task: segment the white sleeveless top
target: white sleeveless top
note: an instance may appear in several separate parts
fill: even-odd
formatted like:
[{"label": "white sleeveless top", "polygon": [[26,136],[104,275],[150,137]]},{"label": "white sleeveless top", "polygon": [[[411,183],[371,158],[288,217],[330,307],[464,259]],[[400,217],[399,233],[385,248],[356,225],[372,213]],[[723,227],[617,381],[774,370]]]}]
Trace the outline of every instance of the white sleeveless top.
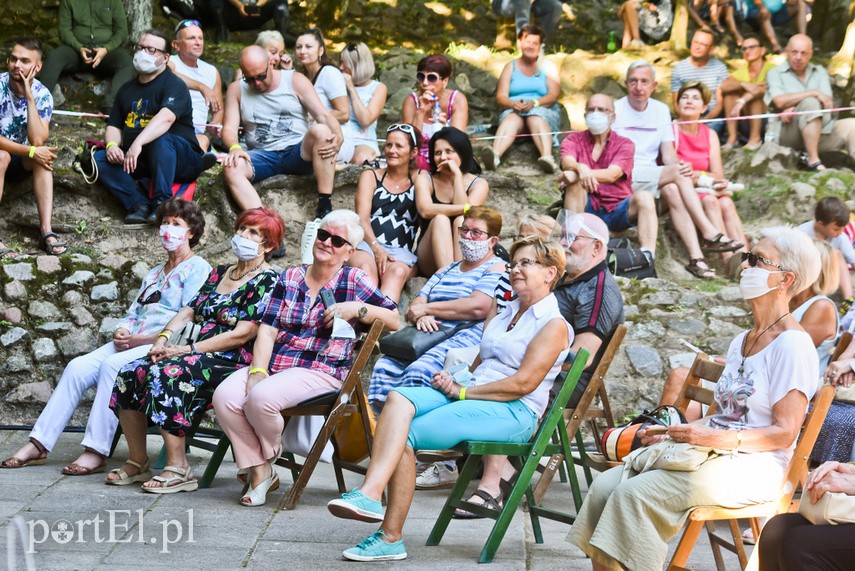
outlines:
[{"label": "white sleeveless top", "polygon": [[[828,365],[838,337],[836,335],[821,342],[817,349],[819,360],[819,374],[821,378],[822,375]],[[790,313],[796,320],[800,322],[811,305],[815,302],[822,299],[826,300],[834,305],[833,301],[826,296],[816,295],[807,300]],[[835,314],[835,332],[838,328],[838,313],[835,306],[834,316]]]},{"label": "white sleeveless top", "polygon": [[[170,56],[170,60],[174,65],[177,73],[201,83],[211,89],[215,87],[218,74],[216,68],[212,65],[201,60],[197,60],[197,67],[191,67],[185,64],[177,54]],[[200,91],[191,89],[190,93],[192,105],[192,115],[195,133],[203,133],[206,129],[205,125],[208,120],[208,111],[209,109],[204,97]]]},{"label": "white sleeveless top", "polygon": [[[349,154],[345,160],[349,161],[356,146],[363,145],[367,146],[373,149],[379,155],[379,148],[377,138],[377,119],[367,127],[362,127],[358,121],[353,110],[353,106],[351,103],[350,117],[348,122],[342,125],[342,130],[344,137],[344,141],[340,154],[344,155],[347,147]],[[364,86],[356,86],[355,90],[361,102],[367,107],[375,91],[380,84],[377,80],[373,80]]]},{"label": "white sleeveless top", "polygon": [[240,87],[241,98],[240,105],[241,123],[244,129],[246,145],[250,149],[259,149],[271,151],[281,151],[296,144],[300,144],[308,130],[306,112],[293,90],[292,83],[294,70],[280,70],[280,83],[272,92],[260,93],[241,80]]}]

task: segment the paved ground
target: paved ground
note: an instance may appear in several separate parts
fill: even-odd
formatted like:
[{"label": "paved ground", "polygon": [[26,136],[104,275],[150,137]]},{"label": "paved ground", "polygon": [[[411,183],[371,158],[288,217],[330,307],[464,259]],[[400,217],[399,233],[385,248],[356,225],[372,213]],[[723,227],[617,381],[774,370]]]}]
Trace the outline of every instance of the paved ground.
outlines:
[{"label": "paved ground", "polygon": [[[337,494],[332,467],[320,465],[295,511],[276,511],[276,504],[290,481],[290,475],[280,468],[283,487],[272,495],[272,502],[257,508],[244,508],[237,503],[240,486],[234,478],[237,469],[232,461],[224,462],[211,489],[163,496],[141,493],[137,486],[117,487],[103,485],[104,474],[73,478],[59,473],[62,466],[76,457],[81,434],[65,433],[46,464],[17,470],[0,470],[0,524],[8,533],[12,517],[20,516],[26,541],[32,542],[34,568],[47,570],[178,569],[185,571],[208,569],[355,569],[361,564],[343,561],[340,554],[374,530],[374,525],[338,519],[328,513],[324,504]],[[479,566],[477,558],[492,521],[452,521],[441,546],[428,548],[424,544],[448,491],[418,491],[405,530],[409,559],[385,565],[399,568],[522,570],[590,569],[590,563],[579,550],[564,541],[568,526],[543,519],[544,544],[535,544],[527,515],[521,511],[514,519],[491,567]],[[25,432],[0,432],[0,459],[13,453],[26,440]],[[705,540],[697,546],[690,564],[704,570],[715,569],[709,547]],[[571,501],[569,486],[554,482],[544,504],[566,506]],[[203,471],[209,453],[193,451],[189,460]],[[126,452],[123,440],[108,467],[118,467]],[[154,458],[160,446],[159,437],[149,436],[149,455]],[[16,569],[26,569],[19,538]],[[348,475],[348,486],[358,483],[355,475]],[[735,557],[727,562],[736,569]],[[3,551],[8,555],[8,539]]]}]

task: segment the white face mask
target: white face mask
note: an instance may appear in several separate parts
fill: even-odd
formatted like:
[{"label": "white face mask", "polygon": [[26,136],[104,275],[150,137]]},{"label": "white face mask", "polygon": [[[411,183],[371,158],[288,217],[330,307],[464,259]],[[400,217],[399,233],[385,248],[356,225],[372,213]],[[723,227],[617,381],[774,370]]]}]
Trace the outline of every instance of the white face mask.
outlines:
[{"label": "white face mask", "polygon": [[164,248],[168,251],[174,251],[181,247],[186,241],[187,228],[171,225],[160,225],[159,234]]},{"label": "white face mask", "polygon": [[473,240],[460,238],[459,243],[464,260],[468,262],[476,262],[482,260],[487,254],[491,248],[490,240]]},{"label": "white face mask", "polygon": [[133,60],[134,67],[138,73],[146,75],[153,74],[159,69],[160,65],[157,64],[157,56],[150,55],[143,50],[140,50],[135,53]]},{"label": "white face mask", "polygon": [[768,287],[768,276],[773,273],[780,273],[756,267],[750,267],[743,270],[740,275],[739,288],[744,299],[748,300],[760,297],[771,291],[778,289],[777,287]]},{"label": "white face mask", "polygon": [[608,129],[610,120],[609,115],[601,112],[593,112],[585,115],[587,129],[594,135],[599,135],[603,133]]},{"label": "white face mask", "polygon": [[259,256],[259,243],[237,234],[234,235],[231,243],[232,251],[239,260],[244,261],[251,260]]}]

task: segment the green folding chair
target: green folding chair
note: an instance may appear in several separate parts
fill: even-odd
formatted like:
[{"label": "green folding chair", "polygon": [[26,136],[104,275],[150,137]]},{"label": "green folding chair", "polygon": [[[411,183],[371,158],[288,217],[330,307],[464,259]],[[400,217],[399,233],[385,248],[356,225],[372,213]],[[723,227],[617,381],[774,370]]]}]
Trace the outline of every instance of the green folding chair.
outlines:
[{"label": "green folding chair", "polygon": [[[576,516],[544,507],[535,498],[531,480],[542,457],[561,453],[570,465],[569,475],[577,512],[582,500],[578,480],[572,461],[570,445],[564,418],[564,410],[588,360],[589,351],[581,349],[577,354],[572,366],[566,375],[563,386],[531,441],[522,444],[495,442],[467,441],[454,448],[469,455],[456,484],[442,510],[425,545],[434,546],[439,544],[452,518],[455,508],[461,508],[482,516],[494,519],[495,523],[481,552],[478,562],[485,563],[491,562],[524,495],[525,496],[536,542],[543,543],[539,517],[572,524]],[[462,499],[475,474],[484,455],[506,455],[518,472],[500,513]],[[558,443],[549,442],[557,429],[560,438]]]}]

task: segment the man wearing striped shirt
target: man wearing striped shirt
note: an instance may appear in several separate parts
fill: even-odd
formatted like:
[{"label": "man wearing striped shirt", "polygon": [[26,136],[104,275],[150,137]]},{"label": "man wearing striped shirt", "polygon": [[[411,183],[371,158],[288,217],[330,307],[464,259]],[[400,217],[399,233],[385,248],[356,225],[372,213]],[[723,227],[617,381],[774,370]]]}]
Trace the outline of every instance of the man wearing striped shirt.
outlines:
[{"label": "man wearing striped shirt", "polygon": [[[714,38],[711,31],[700,29],[695,32],[691,42],[689,58],[678,62],[673,69],[671,79],[671,90],[674,108],[676,108],[677,94],[684,83],[694,80],[700,81],[708,87],[712,95],[704,117],[710,119],[719,117],[722,112],[722,100],[720,85],[728,78],[728,69],[724,63],[710,56],[714,46]],[[720,132],[719,126],[723,129],[723,123],[718,122],[708,125]]]}]

